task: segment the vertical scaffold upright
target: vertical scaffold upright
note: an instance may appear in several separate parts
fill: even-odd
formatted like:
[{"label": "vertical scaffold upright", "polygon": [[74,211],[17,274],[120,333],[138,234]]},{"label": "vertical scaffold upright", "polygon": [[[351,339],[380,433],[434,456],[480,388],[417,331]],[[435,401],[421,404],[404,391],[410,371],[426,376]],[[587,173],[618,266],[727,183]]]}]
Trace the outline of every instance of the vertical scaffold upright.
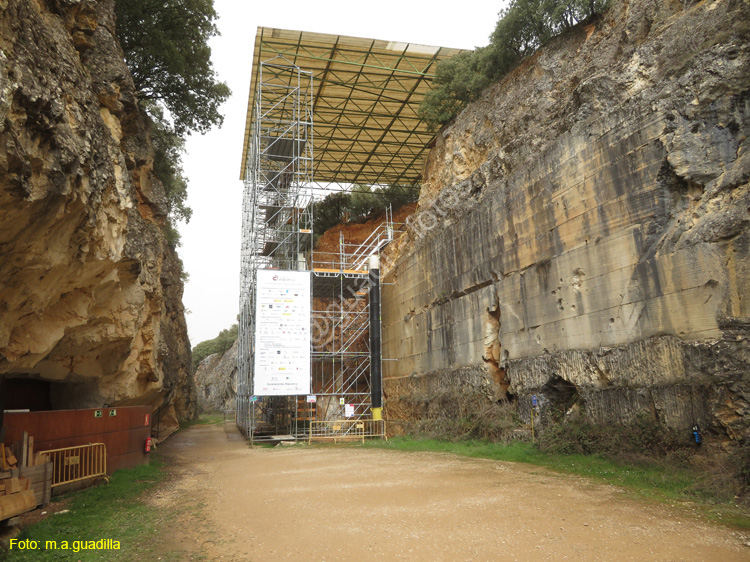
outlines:
[{"label": "vertical scaffold upright", "polygon": [[[338,247],[333,249],[328,238],[320,245],[331,252],[313,250],[313,192],[322,197],[333,192],[350,189],[378,198],[386,188],[405,193],[418,191],[433,134],[419,116],[418,107],[430,88],[436,63],[462,51],[456,49],[280,29],[258,28],[255,40],[251,87],[243,146],[241,178],[246,182],[244,194],[237,401],[238,425],[248,438],[267,436],[292,439],[384,436],[386,426],[381,417],[382,395],[378,325],[380,321],[377,274],[380,252],[399,232],[389,212],[384,221],[373,216],[373,231],[365,234],[361,226],[347,230],[357,240],[340,238]],[[287,319],[269,319],[278,312],[266,286],[270,279],[276,284],[301,282],[306,290],[294,290],[295,319],[309,318],[309,328],[295,324],[289,333]],[[290,372],[307,377],[303,384],[287,385]],[[289,372],[283,364],[285,357],[298,359]],[[282,328],[274,334],[277,344],[268,339],[274,325]],[[307,303],[309,287],[309,305],[303,312],[299,301]],[[313,155],[313,115],[316,145]],[[382,260],[384,270],[388,270],[388,260]]]},{"label": "vertical scaffold upright", "polygon": [[237,405],[237,424],[244,433],[251,438],[259,423],[268,426],[274,432],[287,425],[289,399],[285,397],[264,398],[255,396],[253,371],[255,348],[256,319],[255,314],[257,271],[265,269],[288,271],[305,270],[312,250],[312,228],[313,134],[312,111],[313,73],[299,68],[281,56],[261,62],[259,67],[250,148],[246,161],[245,186],[243,195]]}]

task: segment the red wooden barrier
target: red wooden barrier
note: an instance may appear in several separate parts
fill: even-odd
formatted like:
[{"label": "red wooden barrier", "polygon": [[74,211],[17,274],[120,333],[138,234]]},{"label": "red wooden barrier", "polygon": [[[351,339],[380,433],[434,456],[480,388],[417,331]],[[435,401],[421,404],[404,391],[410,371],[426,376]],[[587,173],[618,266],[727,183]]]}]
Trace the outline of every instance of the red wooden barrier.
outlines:
[{"label": "red wooden barrier", "polygon": [[20,441],[25,430],[34,438],[34,449],[38,451],[63,448],[94,443],[105,443],[107,452],[107,472],[110,474],[119,468],[132,467],[148,463],[148,454],[144,452],[145,439],[150,436],[151,406],[129,406],[97,409],[40,411],[21,413],[5,413],[3,423],[7,431],[4,442],[8,444]]}]

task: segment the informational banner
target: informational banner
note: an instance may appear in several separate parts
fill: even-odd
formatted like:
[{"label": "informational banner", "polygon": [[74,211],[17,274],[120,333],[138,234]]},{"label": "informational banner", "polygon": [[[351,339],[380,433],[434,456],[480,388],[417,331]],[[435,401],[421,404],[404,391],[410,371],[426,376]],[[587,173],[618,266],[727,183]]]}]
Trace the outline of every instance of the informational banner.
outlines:
[{"label": "informational banner", "polygon": [[262,396],[306,395],[311,393],[311,331],[311,278],[309,272],[258,270],[256,282],[256,311],[254,385],[254,394]]}]

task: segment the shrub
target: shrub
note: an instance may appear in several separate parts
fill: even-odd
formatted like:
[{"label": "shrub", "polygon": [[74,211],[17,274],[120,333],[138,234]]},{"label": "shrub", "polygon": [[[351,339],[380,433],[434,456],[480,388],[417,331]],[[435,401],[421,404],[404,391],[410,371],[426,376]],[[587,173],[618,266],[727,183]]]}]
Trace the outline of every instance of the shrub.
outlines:
[{"label": "shrub", "polygon": [[650,416],[644,415],[625,425],[600,425],[581,419],[571,420],[566,422],[550,424],[540,435],[538,445],[541,450],[549,453],[572,454],[604,454],[611,457],[630,461],[645,457],[657,458],[666,456],[680,451],[691,450],[693,446],[687,432],[683,437],[675,431],[665,428],[654,422]]},{"label": "shrub", "polygon": [[345,220],[356,221],[366,219],[383,210],[390,205],[397,209],[407,203],[418,200],[419,194],[419,187],[394,185],[381,188],[364,185],[356,185],[351,191],[331,193],[322,200],[315,202],[313,209],[313,230],[317,238],[331,228],[341,223]]},{"label": "shrub", "polygon": [[426,95],[420,107],[420,115],[434,128],[451,121],[469,102],[477,99],[481,93],[488,85],[504,76],[522,60],[552,38],[595,14],[602,13],[609,4],[609,0],[513,0],[507,9],[500,13],[500,18],[490,38],[490,44],[470,52],[464,52],[438,64],[434,81],[435,88]]},{"label": "shrub", "polygon": [[517,429],[521,427],[515,404],[505,401],[494,402],[479,392],[473,392],[451,388],[428,395],[415,395],[407,397],[405,401],[411,405],[415,412],[421,412],[421,419],[414,423],[410,429],[417,436],[425,438],[455,441],[468,440],[483,440],[495,442],[506,442],[512,440]]},{"label": "shrub", "polygon": [[222,330],[217,337],[211,340],[207,340],[199,343],[192,349],[193,369],[195,370],[202,360],[211,355],[217,353],[225,353],[236,342],[238,335],[238,324],[234,324],[228,329]]}]

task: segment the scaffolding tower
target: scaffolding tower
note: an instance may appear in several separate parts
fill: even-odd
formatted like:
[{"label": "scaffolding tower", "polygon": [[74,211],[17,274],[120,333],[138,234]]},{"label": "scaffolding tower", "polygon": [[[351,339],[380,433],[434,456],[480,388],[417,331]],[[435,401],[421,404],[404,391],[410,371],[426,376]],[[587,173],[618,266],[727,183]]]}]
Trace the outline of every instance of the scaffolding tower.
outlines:
[{"label": "scaffolding tower", "polygon": [[[380,319],[379,300],[375,313],[370,308],[370,293],[379,280],[374,279],[370,261],[393,238],[394,228],[390,208],[386,213],[385,221],[361,244],[348,243],[341,235],[338,252],[331,254],[315,253],[312,246],[313,168],[312,75],[280,57],[260,63],[255,113],[247,165],[243,204],[237,405],[237,424],[249,439],[306,439],[332,436],[384,434],[383,423],[375,424],[372,419],[373,393],[371,374],[374,361],[380,373],[380,355],[374,358],[370,338],[370,325],[373,318]],[[311,338],[310,395],[264,396],[255,383],[257,325],[258,270],[310,272],[311,294],[310,334]]]},{"label": "scaffolding tower", "polygon": [[312,171],[313,159],[312,98],[313,86],[312,73],[301,69],[281,56],[260,63],[253,127],[246,164],[242,227],[238,376],[237,392],[238,424],[246,434],[252,435],[257,423],[274,424],[283,421],[286,408],[282,397],[262,400],[254,395],[253,369],[255,358],[256,304],[256,283],[258,270],[271,269],[289,271],[306,270],[306,258],[312,252]]},{"label": "scaffolding tower", "polygon": [[[282,29],[259,27],[255,38],[252,73],[240,175],[244,181],[237,401],[237,425],[251,439],[265,435],[287,435],[292,439],[319,436],[336,438],[353,432],[362,436],[385,432],[383,423],[371,423],[382,405],[380,343],[379,270],[370,266],[399,231],[390,212],[367,240],[339,240],[338,250],[328,255],[313,251],[313,192],[321,197],[336,190],[376,191],[386,186],[407,192],[418,191],[434,134],[420,116],[418,107],[430,89],[437,63],[463,51],[458,49]],[[258,276],[268,279],[268,270],[277,270],[279,279],[309,279],[309,331],[299,340],[299,348],[310,344],[302,361],[309,361],[308,394],[263,395],[270,387],[266,362],[256,370],[256,347],[259,329],[256,309],[269,297],[266,292],[259,296]],[[257,351],[260,362],[269,357],[267,340]],[[264,311],[262,336],[270,324]],[[313,119],[316,145],[313,153]]]}]

